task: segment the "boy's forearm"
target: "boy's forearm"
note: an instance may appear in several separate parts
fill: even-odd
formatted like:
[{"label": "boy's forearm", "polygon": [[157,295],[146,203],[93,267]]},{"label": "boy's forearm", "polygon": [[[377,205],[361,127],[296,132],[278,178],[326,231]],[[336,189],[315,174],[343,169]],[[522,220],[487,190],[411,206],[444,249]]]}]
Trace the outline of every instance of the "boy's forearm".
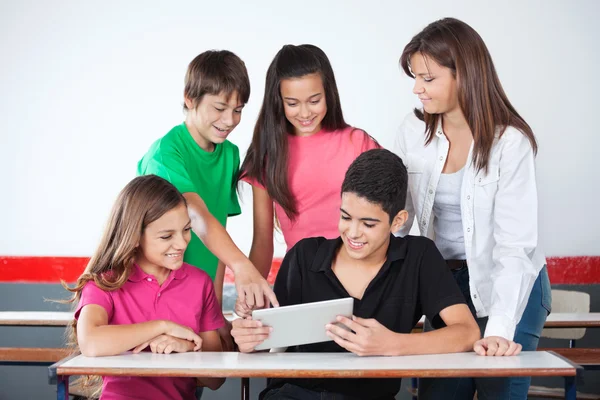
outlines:
[{"label": "boy's forearm", "polygon": [[223,226],[210,212],[200,197],[195,193],[185,193],[184,195],[188,203],[192,228],[196,234],[213,254],[226,265],[230,267],[235,273],[237,269],[242,268],[249,264],[247,258],[235,244]]},{"label": "boy's forearm", "polygon": [[480,338],[479,330],[475,331],[471,325],[467,324],[454,324],[443,328],[428,332],[405,334],[397,334],[391,345],[391,355],[411,355],[451,353],[471,351],[475,342]]}]

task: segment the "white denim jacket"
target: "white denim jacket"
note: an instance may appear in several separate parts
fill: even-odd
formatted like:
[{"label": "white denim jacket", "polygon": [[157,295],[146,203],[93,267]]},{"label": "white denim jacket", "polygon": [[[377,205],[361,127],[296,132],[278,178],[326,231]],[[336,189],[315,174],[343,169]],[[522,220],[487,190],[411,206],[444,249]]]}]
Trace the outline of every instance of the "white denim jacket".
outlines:
[{"label": "white denim jacket", "polygon": [[[545,262],[545,257],[538,247],[538,210],[534,155],[528,138],[515,128],[509,126],[501,137],[496,136],[491,152],[488,172],[479,171],[471,164],[473,147],[471,146],[461,187],[461,211],[466,253],[470,279],[470,292],[478,317],[490,316],[483,337],[500,336],[510,340],[514,338],[515,329],[525,309],[534,283]],[[433,204],[439,179],[448,154],[449,144],[440,123],[430,144],[425,147],[425,123],[411,113],[402,124],[393,150],[403,159],[408,171],[408,192],[406,208],[409,214],[409,221],[396,235],[403,236],[409,233],[415,216],[422,235],[433,238]]]}]

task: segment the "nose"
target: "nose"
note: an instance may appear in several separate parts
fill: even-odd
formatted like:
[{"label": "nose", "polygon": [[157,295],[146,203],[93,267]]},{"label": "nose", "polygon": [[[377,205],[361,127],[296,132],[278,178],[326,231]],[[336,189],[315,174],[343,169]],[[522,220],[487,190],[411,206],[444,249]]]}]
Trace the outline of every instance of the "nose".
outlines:
[{"label": "nose", "polygon": [[300,107],[300,111],[299,116],[304,119],[308,119],[308,118],[311,114],[311,112],[308,106],[309,105],[303,104]]},{"label": "nose", "polygon": [[221,120],[222,123],[229,127],[233,125],[233,110],[227,110],[222,113]]},{"label": "nose", "polygon": [[349,237],[354,240],[361,236],[360,227],[360,223],[356,222],[352,222],[354,223],[351,223],[349,229],[347,233],[348,237]]},{"label": "nose", "polygon": [[189,239],[183,234],[179,234],[181,235],[177,235],[176,239],[173,244],[173,247],[177,250],[184,250],[186,249],[189,242]]},{"label": "nose", "polygon": [[417,94],[422,94],[424,91],[423,85],[416,79],[413,87],[413,93],[419,95]]}]

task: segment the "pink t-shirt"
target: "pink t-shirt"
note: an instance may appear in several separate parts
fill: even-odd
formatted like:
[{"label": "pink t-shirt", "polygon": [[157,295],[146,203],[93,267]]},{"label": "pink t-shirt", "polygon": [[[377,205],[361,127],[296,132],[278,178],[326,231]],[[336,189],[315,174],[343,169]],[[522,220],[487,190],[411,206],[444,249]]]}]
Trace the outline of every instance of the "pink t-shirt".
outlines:
[{"label": "pink t-shirt", "polygon": [[[295,196],[298,214],[294,222],[289,219],[280,205],[275,202],[275,210],[288,250],[294,246],[299,240],[309,237],[322,236],[329,239],[339,237],[338,222],[340,217],[341,187],[347,170],[351,163],[363,152],[379,147],[375,141],[359,129],[348,127],[342,130],[330,131],[322,130],[310,136],[302,136],[288,135],[289,146],[288,179],[291,193]],[[244,178],[243,180],[264,189],[265,188],[253,179]]]},{"label": "pink t-shirt", "polygon": [[[165,282],[160,286],[154,276],[146,274],[136,264],[129,278],[119,290],[109,292],[99,289],[93,281],[88,282],[83,289],[80,301],[75,313],[76,320],[80,311],[85,305],[94,304],[103,307],[108,315],[108,323],[112,325],[140,323],[153,320],[168,320],[192,328],[196,333],[215,330],[224,325],[223,316],[216,297],[211,279],[204,271],[184,263],[180,269],[171,272]],[[194,378],[105,376],[103,380],[101,400],[115,400],[148,398],[157,399],[195,399],[196,380]]]}]

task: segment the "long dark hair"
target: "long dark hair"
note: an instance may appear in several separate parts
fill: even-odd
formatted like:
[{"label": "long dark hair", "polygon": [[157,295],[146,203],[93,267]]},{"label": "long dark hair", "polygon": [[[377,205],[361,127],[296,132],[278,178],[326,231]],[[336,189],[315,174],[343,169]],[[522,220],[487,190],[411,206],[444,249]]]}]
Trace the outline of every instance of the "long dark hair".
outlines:
[{"label": "long dark hair", "polygon": [[247,177],[257,181],[266,188],[270,197],[282,207],[288,217],[293,220],[297,215],[296,201],[290,190],[288,182],[288,135],[293,132],[293,128],[285,116],[283,102],[280,90],[280,84],[282,79],[297,78],[316,73],[320,75],[323,83],[327,108],[327,112],[321,124],[322,128],[329,131],[344,129],[348,126],[343,117],[337,86],[332,67],[326,54],[319,48],[313,45],[304,44],[299,46],[291,45],[285,45],[277,54],[268,68],[263,102],[254,131],[253,138],[241,167],[240,179]]},{"label": "long dark hair", "polygon": [[[405,47],[400,58],[400,64],[407,75],[414,78],[410,64],[410,57],[419,52],[425,57],[430,57],[438,64],[451,70],[455,78],[458,78],[458,103],[473,135],[474,143],[473,165],[479,170],[487,170],[495,134],[498,128],[501,137],[508,126],[513,126],[524,134],[530,141],[533,151],[537,154],[537,143],[532,130],[508,100],[497,75],[491,56],[483,40],[475,30],[462,21],[452,18],[444,18],[430,24],[413,38]],[[415,108],[415,114],[426,123],[426,144],[430,143],[441,118],[441,114],[430,114]]]}]

